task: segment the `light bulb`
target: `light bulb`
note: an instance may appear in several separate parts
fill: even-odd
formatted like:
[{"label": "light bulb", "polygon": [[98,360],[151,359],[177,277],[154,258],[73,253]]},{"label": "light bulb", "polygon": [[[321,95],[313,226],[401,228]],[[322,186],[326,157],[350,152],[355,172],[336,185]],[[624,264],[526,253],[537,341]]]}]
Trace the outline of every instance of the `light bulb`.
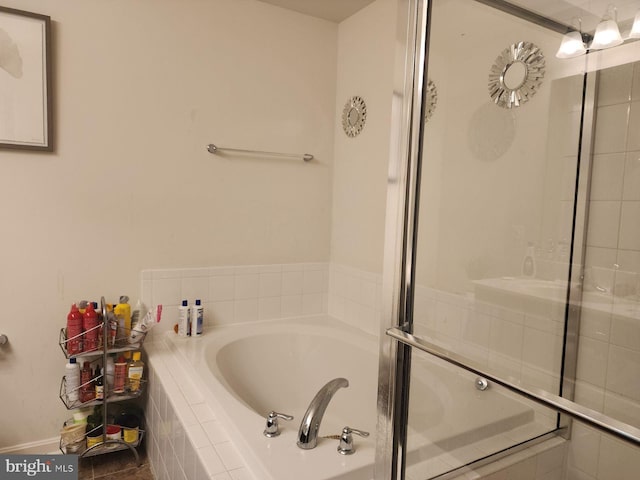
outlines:
[{"label": "light bulb", "polygon": [[631,38],[640,38],[640,11],[638,11],[635,16],[633,24],[630,32],[628,37]]},{"label": "light bulb", "polygon": [[567,58],[571,58],[585,54],[586,50],[580,32],[572,31],[564,35],[560,46],[555,56],[562,59]]},{"label": "light bulb", "polygon": [[589,48],[592,49],[604,49],[616,46],[622,44],[623,40],[621,36],[617,25],[615,21],[609,18],[601,21],[598,25],[595,32],[593,41]]}]

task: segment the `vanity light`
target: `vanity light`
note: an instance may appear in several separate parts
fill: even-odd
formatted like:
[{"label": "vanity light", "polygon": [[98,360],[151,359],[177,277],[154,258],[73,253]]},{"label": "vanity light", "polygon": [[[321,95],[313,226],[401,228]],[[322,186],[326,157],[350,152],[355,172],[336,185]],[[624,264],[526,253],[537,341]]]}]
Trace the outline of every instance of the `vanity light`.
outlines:
[{"label": "vanity light", "polygon": [[634,20],[630,33],[629,32],[628,38],[640,38],[640,11],[637,12],[635,16]]},{"label": "vanity light", "polygon": [[555,57],[563,59],[576,57],[586,53],[586,49],[580,32],[576,31],[571,31],[564,35],[560,46]]},{"label": "vanity light", "polygon": [[617,24],[608,13],[612,9],[614,13],[614,17],[617,17],[617,12],[616,8],[610,5],[607,10],[607,14],[603,18],[596,28],[593,41],[589,48],[596,50],[610,48],[624,43]]}]

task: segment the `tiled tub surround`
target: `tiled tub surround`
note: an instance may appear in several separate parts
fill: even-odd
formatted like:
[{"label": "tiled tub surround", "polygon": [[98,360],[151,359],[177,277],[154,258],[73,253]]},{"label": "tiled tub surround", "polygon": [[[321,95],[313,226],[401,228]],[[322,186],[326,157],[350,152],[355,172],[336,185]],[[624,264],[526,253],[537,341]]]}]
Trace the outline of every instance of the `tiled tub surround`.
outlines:
[{"label": "tiled tub surround", "polygon": [[204,306],[204,330],[212,326],[327,313],[328,279],[329,264],[325,263],[300,263],[296,264],[283,264],[173,269],[142,270],[142,300],[147,305],[163,304],[163,319],[159,327],[153,330],[153,335],[171,329],[178,319],[178,307],[182,299],[187,299],[190,305],[199,298]]},{"label": "tiled tub surround", "polygon": [[149,385],[146,409],[147,421],[147,452],[156,480],[258,480],[250,472],[214,413],[206,403],[202,392],[195,387],[190,377],[190,372],[181,365],[162,341],[145,342],[145,347]]}]

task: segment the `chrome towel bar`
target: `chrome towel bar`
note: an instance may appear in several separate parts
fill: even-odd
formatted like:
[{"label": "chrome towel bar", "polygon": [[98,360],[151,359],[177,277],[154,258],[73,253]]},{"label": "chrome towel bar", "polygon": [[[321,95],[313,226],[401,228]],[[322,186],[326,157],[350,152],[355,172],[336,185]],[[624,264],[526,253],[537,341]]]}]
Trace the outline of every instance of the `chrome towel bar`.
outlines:
[{"label": "chrome towel bar", "polygon": [[479,369],[471,360],[396,328],[386,329],[386,334],[401,343],[435,356],[443,360],[489,380],[504,387],[509,390],[554,410],[559,411],[569,416],[585,423],[601,431],[640,447],[640,429],[605,415],[564,398],[539,389],[528,389]]},{"label": "chrome towel bar", "polygon": [[289,158],[301,159],[306,162],[308,162],[314,159],[313,155],[305,153],[306,154],[294,154],[273,152],[253,150],[219,147],[213,144],[209,144],[207,147],[208,152],[214,154],[225,151],[233,152],[237,153],[254,154],[269,156],[276,156],[280,157]]}]

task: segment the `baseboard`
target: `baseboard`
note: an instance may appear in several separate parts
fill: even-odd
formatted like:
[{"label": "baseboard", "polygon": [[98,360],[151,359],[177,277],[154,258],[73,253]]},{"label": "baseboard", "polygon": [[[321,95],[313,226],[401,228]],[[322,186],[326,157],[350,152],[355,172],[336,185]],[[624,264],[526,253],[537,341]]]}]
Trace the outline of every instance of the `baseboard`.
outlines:
[{"label": "baseboard", "polygon": [[0,448],[0,454],[55,454],[53,453],[61,454],[59,447],[59,437],[53,437],[51,438],[2,448]]}]

